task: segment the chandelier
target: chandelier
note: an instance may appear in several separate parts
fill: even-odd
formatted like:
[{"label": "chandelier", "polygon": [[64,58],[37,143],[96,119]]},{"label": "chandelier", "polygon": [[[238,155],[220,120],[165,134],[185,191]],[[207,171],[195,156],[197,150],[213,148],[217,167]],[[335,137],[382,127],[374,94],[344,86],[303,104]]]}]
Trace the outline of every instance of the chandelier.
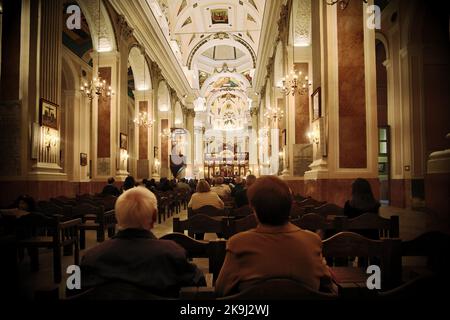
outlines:
[{"label": "chandelier", "polygon": [[[142,112],[140,111],[137,116],[133,121],[136,125],[147,128],[151,128],[155,122],[155,120],[150,118],[150,116],[148,112]],[[146,85],[146,71],[147,67],[145,57],[145,49],[142,47],[140,47],[141,53],[143,57],[144,80],[143,93],[143,101],[146,101],[145,97]]]},{"label": "chandelier", "polygon": [[152,120],[149,115],[148,112],[139,112],[138,116],[133,120],[134,123],[139,126],[147,128],[151,128],[155,122],[155,120]]},{"label": "chandelier", "polygon": [[290,93],[293,97],[296,94],[304,95],[308,93],[309,87],[311,84],[308,79],[308,76],[303,76],[301,71],[297,73],[296,74],[295,70],[290,72],[290,74],[285,77],[282,78],[282,91],[287,97]]},{"label": "chandelier", "polygon": [[[93,100],[95,96],[102,97],[109,97],[115,94],[111,86],[107,86],[106,80],[101,79],[99,71],[97,72],[97,76],[92,79],[89,83],[85,82],[80,88],[82,92],[86,96],[91,100]],[[100,52],[100,13],[101,15],[100,6],[100,0],[98,2],[98,24],[97,47],[97,70],[100,65],[99,50]]]},{"label": "chandelier", "polygon": [[[304,95],[308,94],[310,83],[307,75],[303,76],[301,70],[297,73],[295,69],[295,47],[294,40],[292,40],[293,42],[292,44],[293,70],[291,70],[289,74],[282,78],[282,86],[281,90],[286,96],[290,95],[294,96],[297,94]],[[293,23],[294,21],[293,9],[291,9],[292,14],[290,26],[291,26],[292,38],[295,39]]]},{"label": "chandelier", "polygon": [[266,119],[271,119],[275,121],[280,120],[284,117],[284,112],[281,108],[277,107],[278,108],[272,108],[268,107],[267,111],[264,113],[264,117],[268,118]]},{"label": "chandelier", "polygon": [[169,128],[165,128],[165,130],[164,128],[160,134],[159,133],[160,137],[166,138],[170,138],[171,134],[171,129]]},{"label": "chandelier", "polygon": [[[347,9],[346,8],[348,5],[350,1],[351,0],[334,0],[330,2],[327,2],[327,5],[334,5],[338,3],[339,3],[341,10]],[[367,0],[362,0],[363,2],[367,4]]]}]

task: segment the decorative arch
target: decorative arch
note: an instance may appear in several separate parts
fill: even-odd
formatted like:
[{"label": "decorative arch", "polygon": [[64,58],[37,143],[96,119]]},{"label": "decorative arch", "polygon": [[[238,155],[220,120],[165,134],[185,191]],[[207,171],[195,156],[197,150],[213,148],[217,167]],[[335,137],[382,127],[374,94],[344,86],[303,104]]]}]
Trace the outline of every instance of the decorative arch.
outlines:
[{"label": "decorative arch", "polygon": [[192,69],[192,64],[197,58],[200,55],[205,51],[212,47],[220,45],[224,45],[233,46],[239,49],[243,52],[247,52],[250,56],[253,64],[253,68],[257,67],[256,66],[256,55],[254,51],[252,46],[243,39],[235,35],[231,35],[227,33],[217,33],[203,39],[195,45],[195,47],[191,50],[189,55],[187,59],[187,65],[190,70]]},{"label": "decorative arch", "polygon": [[170,111],[170,92],[167,85],[166,81],[163,80],[159,82],[158,89],[158,110],[162,112],[166,112]]},{"label": "decorative arch", "polygon": [[183,124],[183,114],[180,102],[178,100],[175,105],[174,114],[174,123],[176,127],[178,127]]},{"label": "decorative arch", "polygon": [[62,54],[62,70],[63,76],[62,78],[63,80],[61,88],[64,90],[64,89],[69,90],[77,90],[79,89],[81,84],[80,83],[79,74],[76,67],[74,65],[70,60],[66,54]]},{"label": "decorative arch", "polygon": [[133,72],[134,79],[136,90],[142,91],[143,90],[148,90],[152,89],[152,85],[150,72],[146,57],[141,51],[138,46],[133,46],[130,51],[128,59]]},{"label": "decorative arch", "polygon": [[390,53],[388,40],[385,35],[381,32],[377,31],[376,33],[375,31],[375,39],[381,41],[379,42],[383,43],[386,54],[386,60],[389,60],[390,58]]},{"label": "decorative arch", "polygon": [[273,86],[277,86],[281,85],[281,80],[284,76],[284,62],[283,45],[281,41],[278,41],[275,53],[274,62],[274,76],[273,78],[274,82]]},{"label": "decorative arch", "polygon": [[235,95],[239,97],[244,101],[249,97],[240,90],[233,90],[231,91],[226,91],[228,92],[222,91],[215,92],[209,96],[206,102],[206,111],[209,112],[210,107],[212,104],[217,98],[222,96],[228,93]]},{"label": "decorative arch", "polygon": [[78,3],[82,11],[85,16],[91,32],[93,47],[96,51],[99,46],[97,37],[100,33],[100,51],[104,52],[108,52],[116,50],[117,46],[116,42],[116,38],[113,26],[108,13],[102,1],[100,5],[100,31],[98,24],[99,18],[98,5],[97,1],[87,0],[77,0]]}]

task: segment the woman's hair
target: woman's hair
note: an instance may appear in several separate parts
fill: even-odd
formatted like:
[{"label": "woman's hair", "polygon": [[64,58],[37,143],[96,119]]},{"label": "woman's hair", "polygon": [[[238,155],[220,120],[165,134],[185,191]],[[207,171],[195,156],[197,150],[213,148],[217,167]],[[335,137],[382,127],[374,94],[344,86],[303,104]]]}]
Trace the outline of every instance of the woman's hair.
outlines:
[{"label": "woman's hair", "polygon": [[117,200],[115,204],[115,213],[117,220],[119,229],[135,228],[140,229],[146,229],[151,228],[156,219],[157,207],[157,200],[154,194],[144,187],[136,187],[124,192]]},{"label": "woman's hair", "polygon": [[370,209],[376,206],[380,204],[374,197],[371,188],[370,183],[365,179],[361,178],[357,178],[352,184],[352,198],[350,202],[351,206],[358,209]]},{"label": "woman's hair", "polygon": [[201,193],[205,193],[210,191],[210,186],[208,182],[206,180],[202,179],[198,182],[196,189],[196,192]]},{"label": "woman's hair", "polygon": [[35,201],[31,196],[27,195],[20,195],[15,201],[13,207],[18,209],[21,201],[26,204],[27,208],[26,209],[22,208],[21,209],[31,212],[36,210],[36,205]]},{"label": "woman's hair", "polygon": [[286,182],[275,176],[264,176],[257,179],[247,190],[247,194],[250,205],[254,210],[259,221],[263,224],[276,226],[283,225],[288,222],[292,203],[292,197],[291,192]]},{"label": "woman's hair", "polygon": [[127,176],[124,181],[123,185],[123,189],[126,190],[130,189],[134,187],[135,187],[135,181],[134,177],[130,176]]}]

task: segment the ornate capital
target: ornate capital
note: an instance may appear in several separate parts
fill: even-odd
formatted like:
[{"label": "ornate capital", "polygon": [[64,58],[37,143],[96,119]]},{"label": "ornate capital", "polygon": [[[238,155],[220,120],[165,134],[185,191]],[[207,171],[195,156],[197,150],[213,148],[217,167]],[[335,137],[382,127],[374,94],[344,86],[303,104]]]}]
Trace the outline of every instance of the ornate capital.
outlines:
[{"label": "ornate capital", "polygon": [[286,44],[287,44],[288,33],[289,17],[288,18],[289,12],[289,8],[288,4],[293,2],[293,1],[289,2],[285,5],[283,5],[280,13],[280,17],[278,21],[278,40],[280,40]]},{"label": "ornate capital", "polygon": [[162,72],[159,66],[156,62],[152,61],[151,61],[150,65],[152,77],[152,81],[155,83],[159,83],[159,81],[163,79]]},{"label": "ornate capital", "polygon": [[125,40],[127,40],[132,36],[133,32],[133,28],[131,28],[128,24],[124,15],[119,15],[117,19],[117,21],[120,37],[124,39]]},{"label": "ornate capital", "polygon": [[265,96],[267,81],[262,87],[260,91],[260,99],[261,99]]},{"label": "ornate capital", "polygon": [[273,56],[269,58],[268,63],[266,67],[267,70],[266,79],[269,79],[271,76],[273,71],[274,63],[274,56]]},{"label": "ornate capital", "polygon": [[193,117],[194,118],[196,114],[194,110],[195,109],[187,109],[186,114],[186,116],[191,117]]},{"label": "ornate capital", "polygon": [[175,105],[176,102],[180,100],[177,95],[177,94],[176,90],[169,86],[169,90],[172,104]]}]

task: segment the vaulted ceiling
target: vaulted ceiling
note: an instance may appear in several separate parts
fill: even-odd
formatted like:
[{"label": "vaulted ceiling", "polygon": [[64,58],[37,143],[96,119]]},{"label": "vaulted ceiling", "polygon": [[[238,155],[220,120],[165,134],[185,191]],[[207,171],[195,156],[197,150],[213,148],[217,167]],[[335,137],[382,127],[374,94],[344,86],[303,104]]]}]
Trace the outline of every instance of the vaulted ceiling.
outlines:
[{"label": "vaulted ceiling", "polygon": [[[193,89],[197,89],[200,96],[206,98],[208,111],[226,94],[239,92],[245,95],[247,90],[252,84],[252,79],[255,70],[262,22],[266,0],[225,0],[221,1],[203,0],[146,0],[166,36],[175,55],[187,74],[191,76],[190,82]],[[242,117],[245,110],[233,107],[226,116],[231,117],[230,111],[236,113],[235,117]],[[233,105],[240,105],[247,108],[247,99],[239,98]],[[208,112],[212,115],[219,116],[214,112]],[[208,99],[213,95],[215,99]]]}]

